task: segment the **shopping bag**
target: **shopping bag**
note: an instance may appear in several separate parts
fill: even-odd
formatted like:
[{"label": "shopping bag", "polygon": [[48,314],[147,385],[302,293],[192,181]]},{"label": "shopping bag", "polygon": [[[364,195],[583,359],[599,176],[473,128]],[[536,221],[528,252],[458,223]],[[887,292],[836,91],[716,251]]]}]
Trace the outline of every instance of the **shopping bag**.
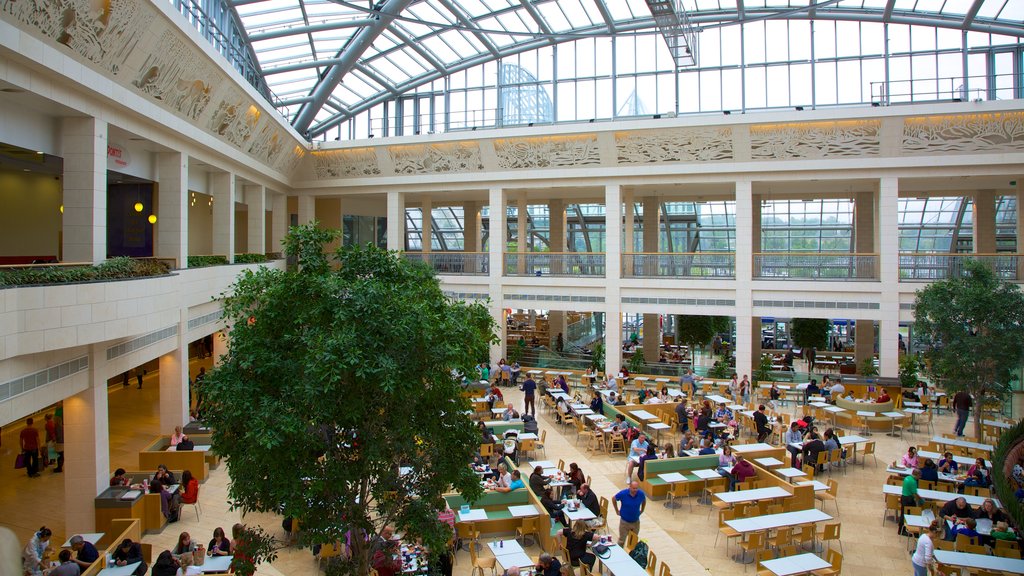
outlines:
[{"label": "shopping bag", "polygon": [[14,464],[15,469],[24,469],[26,466],[25,457],[24,453],[18,453],[15,460],[15,466]]}]

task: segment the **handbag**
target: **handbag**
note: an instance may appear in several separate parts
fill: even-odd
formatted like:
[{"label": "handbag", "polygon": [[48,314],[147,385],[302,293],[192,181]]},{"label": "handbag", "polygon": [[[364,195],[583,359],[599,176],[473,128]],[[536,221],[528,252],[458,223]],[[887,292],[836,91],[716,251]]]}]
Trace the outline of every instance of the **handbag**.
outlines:
[{"label": "handbag", "polygon": [[24,453],[20,453],[16,455],[14,467],[16,469],[24,469],[26,466],[25,457]]}]

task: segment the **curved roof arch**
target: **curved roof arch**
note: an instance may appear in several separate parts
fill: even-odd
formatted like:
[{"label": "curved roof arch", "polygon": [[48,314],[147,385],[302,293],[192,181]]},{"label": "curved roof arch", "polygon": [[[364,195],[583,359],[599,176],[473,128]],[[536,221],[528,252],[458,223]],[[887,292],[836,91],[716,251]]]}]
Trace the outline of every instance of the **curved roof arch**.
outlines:
[{"label": "curved roof arch", "polygon": [[[538,48],[588,37],[655,31],[657,25],[645,0],[380,0],[370,6],[344,0],[235,0],[233,4],[279,109],[299,131],[313,137],[385,101],[462,70]],[[989,33],[1019,38],[1024,36],[1024,2],[1015,0],[753,0],[683,0],[692,26],[697,31],[770,19],[881,22]]]}]

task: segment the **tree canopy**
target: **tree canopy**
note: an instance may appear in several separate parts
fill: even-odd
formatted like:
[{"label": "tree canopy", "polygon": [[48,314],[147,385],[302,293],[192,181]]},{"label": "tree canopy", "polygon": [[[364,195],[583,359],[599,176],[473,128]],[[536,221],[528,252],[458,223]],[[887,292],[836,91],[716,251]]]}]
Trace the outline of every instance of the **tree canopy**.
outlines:
[{"label": "tree canopy", "polygon": [[678,315],[676,324],[677,328],[677,342],[688,346],[692,349],[696,347],[702,347],[708,344],[716,334],[729,331],[731,318],[722,316],[690,315]]},{"label": "tree canopy", "polygon": [[791,335],[794,343],[801,348],[827,348],[829,332],[831,327],[831,323],[829,319],[793,318],[791,325]]},{"label": "tree canopy", "polygon": [[979,261],[971,260],[964,264],[964,276],[935,282],[917,292],[915,312],[915,332],[926,347],[925,358],[930,375],[950,391],[965,390],[974,396],[975,435],[981,439],[981,406],[987,401],[1003,401],[1010,392],[1024,354],[1024,295],[1017,286],[999,279],[991,268]]},{"label": "tree canopy", "polygon": [[467,465],[479,444],[478,434],[465,412],[470,408],[455,373],[469,374],[494,340],[495,326],[483,304],[453,301],[443,294],[438,281],[426,265],[407,261],[400,254],[371,247],[344,247],[328,255],[322,250],[339,232],[320,230],[313,224],[292,229],[285,240],[286,253],[297,258],[298,269],[286,271],[263,269],[242,274],[224,300],[224,316],[229,326],[229,351],[205,379],[206,421],[213,429],[213,448],[228,459],[231,502],[245,511],[275,511],[299,520],[307,543],[342,542],[350,530],[354,557],[340,568],[343,573],[369,574],[370,551],[367,545],[387,524],[440,551],[450,535],[450,527],[436,521],[442,494],[455,490],[471,501],[481,494],[478,479]]}]

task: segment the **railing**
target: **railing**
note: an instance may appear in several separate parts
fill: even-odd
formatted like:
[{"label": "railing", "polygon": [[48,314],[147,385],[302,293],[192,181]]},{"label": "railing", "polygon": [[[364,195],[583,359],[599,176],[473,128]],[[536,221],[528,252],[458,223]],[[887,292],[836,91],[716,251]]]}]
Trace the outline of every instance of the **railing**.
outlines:
[{"label": "railing", "polygon": [[1008,100],[1019,98],[1020,73],[1006,73],[1005,74],[927,78],[916,78],[912,80],[895,80],[875,82],[870,83],[872,103],[882,105],[901,103],[939,101],[959,101]]},{"label": "railing", "polygon": [[572,252],[564,253],[542,252],[504,253],[504,271],[506,276],[604,276],[606,272],[606,262],[604,253],[582,253]]},{"label": "railing", "polygon": [[925,253],[900,253],[899,258],[899,280],[904,281],[929,281],[960,277],[964,277],[964,265],[967,260],[974,259],[984,263],[994,270],[999,278],[1010,281],[1024,280],[1019,273],[1024,269],[1024,255],[1018,254],[947,254]]},{"label": "railing", "polygon": [[585,315],[582,319],[567,326],[566,335],[566,344],[570,347],[586,347],[602,337],[604,327],[602,322],[596,314],[591,313]]},{"label": "railing", "polygon": [[489,252],[464,252],[444,251],[442,252],[405,252],[405,257],[409,260],[426,262],[430,266],[439,274],[454,275],[489,275]]},{"label": "railing", "polygon": [[878,263],[879,259],[877,254],[826,253],[755,253],[753,263],[753,277],[761,279],[797,279],[842,280],[851,279],[874,280],[878,278]]},{"label": "railing", "polygon": [[674,277],[679,278],[735,278],[735,253],[704,253],[623,253],[622,258],[622,274],[624,278]]}]

